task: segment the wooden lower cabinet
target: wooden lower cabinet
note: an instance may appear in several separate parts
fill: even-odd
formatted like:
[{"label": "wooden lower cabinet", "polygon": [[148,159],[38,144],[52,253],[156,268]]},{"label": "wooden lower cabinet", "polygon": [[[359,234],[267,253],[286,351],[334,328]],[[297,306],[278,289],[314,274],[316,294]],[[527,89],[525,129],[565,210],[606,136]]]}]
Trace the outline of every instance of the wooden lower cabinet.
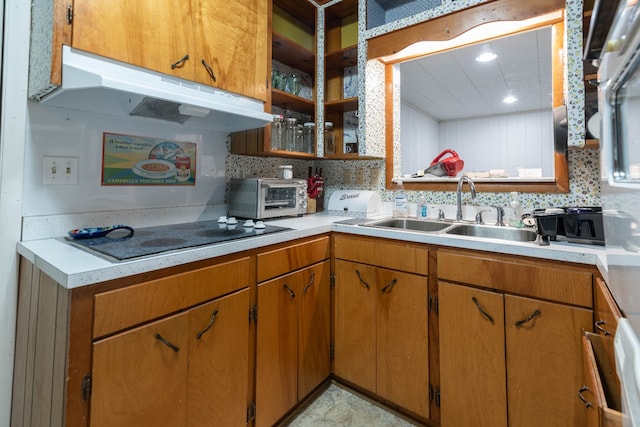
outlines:
[{"label": "wooden lower cabinet", "polygon": [[577,394],[576,404],[580,411],[584,413],[586,427],[623,427],[622,400],[620,384],[615,368],[615,360],[613,356],[613,337],[586,332],[582,338],[583,358],[583,371],[584,381]]},{"label": "wooden lower cabinet", "polygon": [[248,324],[249,290],[245,289],[178,314],[95,342],[93,348],[91,411],[90,425],[94,427],[139,426],[241,426],[246,424],[248,381]]},{"label": "wooden lower cabinet", "polygon": [[582,417],[575,410],[575,394],[582,382],[580,333],[591,326],[592,310],[517,296],[439,281],[438,285],[440,326],[441,406],[442,427],[487,426],[495,427],[582,426]]},{"label": "wooden lower cabinet", "polygon": [[439,282],[440,352],[441,393],[444,401],[441,402],[441,422],[443,427],[462,427],[466,426],[483,427],[507,427],[507,411],[504,309],[504,296],[493,292]]},{"label": "wooden lower cabinet", "polygon": [[335,261],[335,275],[334,342],[335,350],[333,372],[338,376],[424,418],[429,417],[428,310],[427,277],[339,259]]},{"label": "wooden lower cabinet", "polygon": [[256,367],[256,427],[272,426],[301,400],[328,377],[330,372],[330,262],[326,260],[303,269],[259,284],[257,296],[258,306]]}]

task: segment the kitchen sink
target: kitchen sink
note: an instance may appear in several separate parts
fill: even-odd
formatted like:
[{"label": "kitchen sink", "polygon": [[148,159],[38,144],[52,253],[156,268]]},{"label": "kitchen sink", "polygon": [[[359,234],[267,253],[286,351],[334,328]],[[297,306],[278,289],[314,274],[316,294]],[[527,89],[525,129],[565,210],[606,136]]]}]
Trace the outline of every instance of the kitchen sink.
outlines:
[{"label": "kitchen sink", "polygon": [[386,219],[382,220],[376,221],[363,224],[364,226],[375,227],[399,229],[428,232],[435,232],[440,231],[452,225],[450,223],[408,219]]},{"label": "kitchen sink", "polygon": [[535,231],[529,229],[525,229],[468,223],[459,223],[448,221],[429,221],[413,219],[393,219],[387,218],[385,219],[362,223],[362,226],[370,227],[424,232],[434,234],[458,236],[467,236],[479,238],[488,238],[516,242],[532,242],[536,240],[537,235]]},{"label": "kitchen sink", "polygon": [[481,238],[488,238],[505,240],[519,242],[531,242],[536,240],[537,235],[533,230],[493,226],[470,224],[457,224],[452,226],[444,232],[445,234],[456,235],[469,236]]}]

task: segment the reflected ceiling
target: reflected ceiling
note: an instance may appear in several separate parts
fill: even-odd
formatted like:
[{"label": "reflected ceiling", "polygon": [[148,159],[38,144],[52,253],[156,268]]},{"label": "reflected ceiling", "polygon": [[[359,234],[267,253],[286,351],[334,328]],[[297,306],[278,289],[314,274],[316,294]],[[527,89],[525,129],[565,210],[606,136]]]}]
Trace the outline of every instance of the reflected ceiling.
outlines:
[{"label": "reflected ceiling", "polygon": [[[401,81],[402,99],[440,121],[476,117],[498,115],[552,108],[552,61],[551,54],[552,40],[551,29],[547,27],[444,52],[401,63]],[[498,55],[495,60],[482,63],[475,60],[478,55],[491,50]],[[508,94],[517,97],[518,101],[507,105],[502,101]]]}]

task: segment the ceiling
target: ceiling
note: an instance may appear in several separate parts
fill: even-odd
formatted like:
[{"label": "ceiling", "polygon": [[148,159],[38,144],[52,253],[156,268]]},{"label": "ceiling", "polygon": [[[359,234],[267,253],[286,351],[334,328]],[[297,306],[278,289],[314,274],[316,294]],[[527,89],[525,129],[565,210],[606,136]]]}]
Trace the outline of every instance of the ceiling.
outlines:
[{"label": "ceiling", "polygon": [[[431,116],[439,121],[506,114],[552,108],[552,89],[551,54],[552,40],[550,27],[547,27],[431,55],[401,64],[401,77],[402,99]],[[492,51],[498,55],[496,60],[484,63],[476,62],[475,57],[486,51]],[[508,95],[515,96],[519,101],[506,105],[502,100]]]}]

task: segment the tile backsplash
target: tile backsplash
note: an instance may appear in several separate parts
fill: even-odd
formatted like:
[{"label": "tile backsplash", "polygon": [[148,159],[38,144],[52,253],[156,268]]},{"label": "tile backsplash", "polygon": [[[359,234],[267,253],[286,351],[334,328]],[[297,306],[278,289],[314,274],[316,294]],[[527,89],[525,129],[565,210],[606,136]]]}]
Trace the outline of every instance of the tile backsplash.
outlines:
[{"label": "tile backsplash", "polygon": [[[374,190],[379,192],[383,201],[391,202],[393,192],[384,189],[385,175],[385,160],[317,160],[311,161],[244,156],[229,154],[227,158],[226,178],[242,176],[260,176],[273,177],[277,176],[279,165],[292,164],[295,178],[306,178],[309,166],[316,170],[322,168],[322,173],[325,178],[325,204],[334,191],[344,189]],[[600,206],[599,194],[600,190],[599,153],[598,149],[569,149],[570,192],[566,194],[552,194],[522,193],[520,199],[524,211],[531,211],[536,208],[564,206]],[[488,206],[492,205],[509,206],[509,193],[480,193],[474,201],[464,201],[477,206]],[[454,192],[427,191],[425,195],[429,204],[438,205],[452,205],[456,203],[456,196]],[[407,191],[409,202],[416,203],[419,197],[419,192]],[[356,184],[356,178],[362,176],[362,184]],[[349,178],[352,183],[348,184]]]}]

